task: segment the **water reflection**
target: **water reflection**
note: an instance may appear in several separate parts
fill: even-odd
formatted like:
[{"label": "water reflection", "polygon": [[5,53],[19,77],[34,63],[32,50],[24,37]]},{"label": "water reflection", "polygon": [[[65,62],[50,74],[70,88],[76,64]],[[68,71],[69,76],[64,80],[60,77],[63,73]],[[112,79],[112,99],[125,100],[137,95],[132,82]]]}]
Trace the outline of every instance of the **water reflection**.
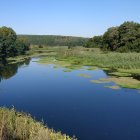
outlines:
[{"label": "water reflection", "polygon": [[30,60],[32,59],[29,58],[25,60],[25,61],[12,64],[8,64],[6,60],[4,59],[0,61],[0,82],[4,79],[8,79],[15,75],[18,71],[18,68],[24,65],[26,65],[26,66],[30,64]]}]

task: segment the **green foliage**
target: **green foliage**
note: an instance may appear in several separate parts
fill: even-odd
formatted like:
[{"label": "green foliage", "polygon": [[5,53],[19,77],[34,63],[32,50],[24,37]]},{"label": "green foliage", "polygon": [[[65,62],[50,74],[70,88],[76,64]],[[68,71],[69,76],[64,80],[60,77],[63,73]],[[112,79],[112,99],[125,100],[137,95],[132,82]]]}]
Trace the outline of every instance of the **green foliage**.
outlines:
[{"label": "green foliage", "polygon": [[118,48],[119,40],[119,36],[118,27],[111,27],[113,28],[109,28],[107,32],[103,35],[103,40],[106,47],[108,49],[112,51],[116,50]]},{"label": "green foliage", "polygon": [[14,49],[14,43],[16,40],[16,34],[11,28],[3,27],[1,28],[0,29],[0,53],[1,57],[4,57],[13,55]]},{"label": "green foliage", "polygon": [[108,29],[107,32],[105,32],[102,38],[100,37],[97,41],[96,36],[89,40],[85,46],[86,47],[90,48],[98,46],[104,50],[116,51],[121,52],[140,52],[140,25],[139,23],[131,22],[124,22],[123,24],[118,27],[113,27]]},{"label": "green foliage", "polygon": [[89,48],[99,48],[103,46],[103,37],[101,36],[96,36],[88,40],[84,46],[84,47]]},{"label": "green foliage", "polygon": [[1,27],[0,30],[0,58],[4,58],[17,55],[24,54],[26,50],[27,51],[29,48],[29,44],[26,43],[24,39],[24,41],[22,40],[17,39],[17,36],[14,30],[10,28],[6,27]]},{"label": "green foliage", "polygon": [[25,41],[21,39],[17,39],[15,43],[16,55],[24,55],[27,50],[29,50],[29,44]]},{"label": "green foliage", "polygon": [[65,36],[61,36],[45,35],[18,35],[18,38],[23,38],[27,40],[27,42],[33,45],[38,45],[42,44],[40,45],[51,46],[83,46],[88,39],[89,38],[75,37]]},{"label": "green foliage", "polygon": [[43,48],[43,46],[42,45],[38,45],[38,48]]}]

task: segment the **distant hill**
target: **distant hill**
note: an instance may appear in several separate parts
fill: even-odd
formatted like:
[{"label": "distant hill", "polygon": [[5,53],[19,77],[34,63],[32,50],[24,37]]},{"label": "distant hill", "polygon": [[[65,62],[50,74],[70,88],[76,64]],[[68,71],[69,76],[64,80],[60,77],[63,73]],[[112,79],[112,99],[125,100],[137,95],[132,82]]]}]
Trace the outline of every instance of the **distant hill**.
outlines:
[{"label": "distant hill", "polygon": [[27,42],[33,45],[41,45],[56,46],[83,46],[86,42],[89,39],[87,38],[80,37],[64,36],[48,35],[18,35],[18,38],[22,38],[27,40]]}]

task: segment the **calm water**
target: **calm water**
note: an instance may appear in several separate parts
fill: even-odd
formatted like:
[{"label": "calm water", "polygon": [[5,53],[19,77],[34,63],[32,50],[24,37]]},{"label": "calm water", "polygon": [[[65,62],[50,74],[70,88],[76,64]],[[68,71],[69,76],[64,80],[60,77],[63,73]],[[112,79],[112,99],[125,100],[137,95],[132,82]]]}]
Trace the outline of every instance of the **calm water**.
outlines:
[{"label": "calm water", "polygon": [[[65,133],[71,136],[75,135],[79,140],[140,140],[140,94],[138,90],[126,89],[122,88],[118,90],[109,89],[104,87],[106,85],[115,85],[114,83],[106,84],[95,84],[90,82],[90,80],[95,80],[101,78],[106,78],[107,76],[105,72],[101,70],[87,70],[84,68],[70,72],[63,72],[64,68],[59,68],[55,69],[53,65],[42,65],[35,62],[35,58],[30,61],[28,61],[24,64],[13,65],[4,67],[5,68],[0,69],[1,78],[0,85],[0,106],[12,107],[13,106],[19,111],[28,112],[38,120],[43,120],[49,127],[59,131],[60,130]],[[90,78],[86,78],[78,76],[80,74],[89,74],[92,76]]]}]

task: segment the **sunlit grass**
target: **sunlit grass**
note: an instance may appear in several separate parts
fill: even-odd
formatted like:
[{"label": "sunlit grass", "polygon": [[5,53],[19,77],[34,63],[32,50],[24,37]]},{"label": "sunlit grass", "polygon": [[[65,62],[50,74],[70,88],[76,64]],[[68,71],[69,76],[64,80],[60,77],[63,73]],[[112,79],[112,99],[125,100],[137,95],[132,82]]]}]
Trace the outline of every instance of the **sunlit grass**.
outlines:
[{"label": "sunlit grass", "polygon": [[45,125],[44,127],[43,123],[38,122],[33,119],[32,119],[30,115],[28,115],[21,113],[17,112],[13,109],[10,110],[5,108],[0,108],[0,139],[3,140],[74,140],[74,138],[70,138],[70,137],[66,135],[61,133],[62,132],[55,132],[54,130],[48,129]]},{"label": "sunlit grass", "polygon": [[[98,49],[88,49],[80,47],[77,47],[73,49],[66,49],[47,48],[49,49],[57,53],[56,54],[55,56],[54,56],[57,60],[69,63],[73,65],[78,65],[95,66],[104,68],[119,69],[139,69],[140,71],[140,53],[122,53],[108,52],[103,52]],[[43,58],[39,61],[42,62],[44,61],[42,60],[46,58]]]}]

